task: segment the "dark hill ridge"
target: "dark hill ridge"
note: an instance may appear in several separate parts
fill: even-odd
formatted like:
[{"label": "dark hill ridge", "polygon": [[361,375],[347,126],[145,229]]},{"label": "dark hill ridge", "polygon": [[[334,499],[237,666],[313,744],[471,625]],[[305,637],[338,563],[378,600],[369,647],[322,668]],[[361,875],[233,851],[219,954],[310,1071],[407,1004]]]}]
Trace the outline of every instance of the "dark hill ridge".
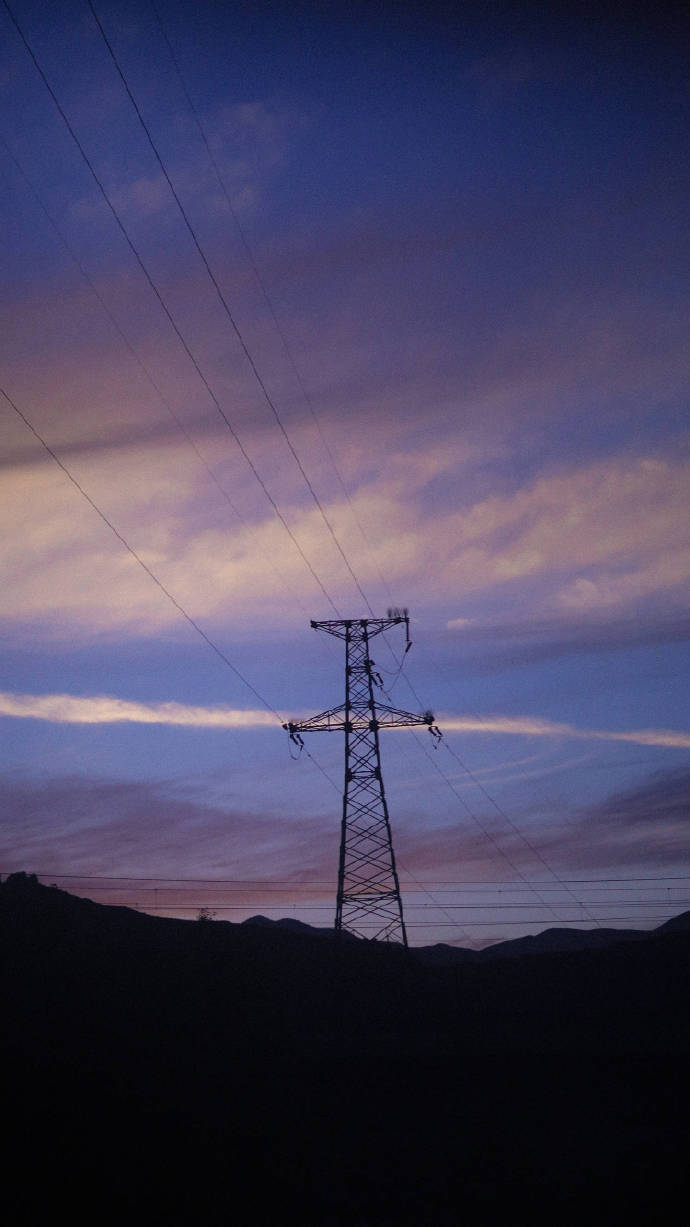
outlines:
[{"label": "dark hill ridge", "polygon": [[[484,962],[498,958],[520,957],[527,954],[555,953],[601,949],[618,943],[642,941],[661,936],[671,931],[690,930],[690,910],[670,919],[651,930],[645,931],[632,929],[600,928],[588,930],[577,930],[555,927],[544,930],[538,934],[499,942],[479,950],[452,946],[442,943],[413,949],[413,957],[424,963],[437,966],[457,963]],[[333,939],[335,931],[331,928],[315,928],[293,918],[273,920],[260,915],[245,919],[241,924],[259,926],[267,929],[276,928]],[[351,934],[345,933],[344,937],[353,941]]]},{"label": "dark hill ridge", "polygon": [[[522,938],[477,952],[435,947],[405,953],[401,947],[354,940],[337,945],[306,925],[261,920],[240,925],[152,917],[122,907],[106,907],[41,884],[27,875],[12,875],[0,888],[5,985],[15,980],[22,993],[54,994],[55,1021],[79,999],[92,1022],[105,1007],[104,1026],[123,1030],[152,1015],[157,1027],[189,1025],[203,1015],[208,1036],[222,1017],[219,1033],[255,1050],[258,1030],[271,1037],[271,1049],[283,1045],[295,1053],[328,1057],[356,1046],[359,1051],[403,1056],[427,1051],[433,1039],[434,1054],[453,1056],[460,1044],[477,1051],[671,1051],[688,1049],[690,1040],[680,1002],[687,1002],[687,958],[690,936],[684,917],[651,932],[549,930],[535,938]],[[573,942],[573,949],[559,949],[560,943]]]},{"label": "dark hill ridge", "polygon": [[689,933],[680,923],[601,948],[431,966],[395,947],[354,941],[337,945],[301,927],[160,919],[79,899],[19,874],[0,885],[2,1015],[6,1120],[12,1122],[11,1175],[30,1165],[26,1183],[2,1190],[8,1221],[33,1223],[67,1198],[79,1222],[105,1216],[139,1218],[152,1208],[155,1222],[299,1222],[301,1226],[484,1223],[545,1218],[562,1224],[582,1217],[647,1224],[686,1189]]}]

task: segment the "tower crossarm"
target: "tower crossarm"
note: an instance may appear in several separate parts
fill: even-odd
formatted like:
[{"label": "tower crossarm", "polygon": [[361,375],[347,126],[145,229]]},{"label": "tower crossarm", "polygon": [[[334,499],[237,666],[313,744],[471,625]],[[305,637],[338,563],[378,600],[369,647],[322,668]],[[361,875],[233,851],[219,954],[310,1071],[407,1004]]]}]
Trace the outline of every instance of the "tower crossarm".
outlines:
[{"label": "tower crossarm", "polygon": [[409,635],[409,617],[407,609],[391,609],[388,616],[384,618],[347,619],[343,620],[311,620],[310,624],[312,629],[321,630],[342,639],[348,639],[352,635],[360,634],[365,630],[368,640],[397,625],[404,624],[406,632],[406,652],[411,645]]},{"label": "tower crossarm", "polygon": [[337,707],[324,711],[306,719],[287,722],[282,727],[290,733],[301,733],[307,731],[344,731],[346,725],[345,716],[346,709],[344,704]]},{"label": "tower crossarm", "polygon": [[434,716],[432,712],[428,711],[420,715],[378,703],[376,707],[376,718],[379,728],[398,728],[418,726],[425,726],[430,727],[434,726]]},{"label": "tower crossarm", "polygon": [[391,707],[387,705],[377,704],[374,718],[370,709],[347,709],[344,705],[324,711],[306,719],[287,722],[282,727],[291,734],[313,731],[345,731],[350,732],[364,730],[373,731],[380,728],[399,728],[421,726],[434,727],[434,713],[428,712],[420,715]]}]

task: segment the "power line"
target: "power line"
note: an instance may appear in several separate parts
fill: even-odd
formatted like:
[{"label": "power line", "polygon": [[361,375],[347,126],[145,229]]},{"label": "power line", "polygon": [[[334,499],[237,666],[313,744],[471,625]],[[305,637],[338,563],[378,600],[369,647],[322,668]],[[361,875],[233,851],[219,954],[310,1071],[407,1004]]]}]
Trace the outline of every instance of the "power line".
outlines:
[{"label": "power line", "polygon": [[[456,761],[462,770],[482,793],[491,805],[518,837],[523,841],[533,854],[555,878],[559,882],[564,881],[551,867],[541,851],[528,838],[520,829],[501,806],[489,792],[483,783],[461,758],[448,741],[444,739],[446,749]],[[421,700],[407,674],[403,672],[401,667],[401,674],[421,707]],[[442,670],[429,654],[428,649],[422,648],[426,653],[427,659],[436,673],[441,676]],[[480,723],[484,723],[484,718],[470,709],[468,713]]]},{"label": "power line", "polygon": [[[454,758],[512,830],[559,884],[563,885],[561,878],[549,864],[539,849],[533,844],[489,793],[483,784],[477,779],[444,738],[443,743]],[[426,749],[422,746],[423,751],[434,767],[461,802],[476,823],[487,837],[521,877],[525,877],[519,869],[499,846],[493,835],[483,828],[470,808],[451,782]],[[399,672],[407,683],[420,708],[423,704],[414,686],[403,670],[404,658],[402,659]],[[420,746],[419,739],[415,734],[415,738]]]},{"label": "power line", "polygon": [[[527,880],[519,867],[499,844],[494,835],[484,827],[474,812],[415,733],[415,739],[421,750],[464,808],[481,833],[490,841],[496,850],[527,885]],[[555,905],[541,898],[539,890],[532,883],[526,887],[531,890],[542,905],[551,909],[554,919],[558,919],[553,909]],[[540,854],[537,854],[546,869],[561,886],[562,884],[558,876],[551,868]],[[505,814],[506,820],[513,828],[518,836],[531,848],[530,843]],[[421,700],[409,679],[404,675],[407,682],[420,708],[423,707]],[[584,906],[567,886],[563,886],[578,907]],[[403,654],[395,681],[400,675],[404,661]],[[386,689],[382,688],[384,693],[391,699]]]},{"label": "power line", "polygon": [[[374,612],[326,513],[279,413],[234,316],[170,176],[130,87],[128,81],[96,11],[92,0],[88,0],[90,10],[157,162],[164,176],[207,274],[213,285],[219,301],[274,418],[325,525],[372,617]],[[222,418],[237,437],[226,416],[223,412]]]},{"label": "power line", "polygon": [[[406,907],[415,911],[432,909],[442,912],[459,911],[490,911],[533,910],[538,907],[583,908],[586,904],[600,908],[621,906],[632,907],[668,907],[690,906],[690,898],[625,899],[577,901],[567,900],[555,901],[551,904],[536,902],[486,902],[440,903],[427,891],[405,889],[404,894],[408,901]],[[309,901],[309,895],[318,895],[333,888],[331,883],[312,891],[303,891],[304,898],[294,897],[299,893],[289,887],[275,888],[262,888],[234,887],[218,889],[203,888],[203,897],[208,899],[212,894],[268,897],[277,894],[285,897],[284,901],[267,905],[271,907],[284,906],[303,907],[310,910],[323,907]],[[156,887],[138,885],[138,893],[153,894],[154,898],[166,893],[178,896],[193,895],[199,899],[199,887],[192,891],[173,887]],[[131,886],[89,886],[90,891],[108,895],[131,894]],[[410,901],[411,896],[422,894],[431,901],[424,903]],[[239,910],[244,910],[248,905],[244,903],[230,905]],[[333,910],[330,904],[323,906],[325,910]],[[165,906],[176,906],[176,901]]]},{"label": "power line", "polygon": [[[102,309],[172,419],[176,424],[182,436],[190,446],[231,510],[254,540],[257,536],[254,529],[235,504],[160,387],[125,333],[60,227],[52,216],[36,187],[4,139],[0,138],[8,155],[28,186],[40,208],[78,269],[82,277],[98,301]],[[280,583],[289,592],[289,587],[270,557],[265,553],[266,560]],[[297,595],[290,593],[305,614],[309,616],[306,607]]]},{"label": "power line", "polygon": [[[267,910],[275,911],[281,908],[289,908],[294,911],[299,909],[308,912],[327,912],[332,915],[333,909],[330,905],[294,903],[287,903],[280,904],[270,904]],[[173,909],[177,907],[181,910],[194,910],[203,905],[197,900],[195,903],[181,904],[172,903],[164,904],[144,904],[147,910]],[[211,909],[217,911],[237,911],[246,912],[249,906],[245,904],[222,904],[210,903]],[[584,923],[595,920],[595,917],[584,917],[567,920],[556,916],[557,923]],[[432,903],[412,905],[415,911],[426,910],[442,910]],[[481,905],[452,905],[454,910],[478,910]],[[528,917],[511,921],[500,920],[499,924],[514,923],[519,924],[530,923]],[[599,916],[596,920],[601,921],[624,919],[620,917]],[[518,905],[532,912],[535,908],[535,904]],[[503,908],[484,905],[484,910],[499,911]],[[479,920],[468,920],[468,924],[482,924],[491,922]],[[637,901],[626,901],[628,906],[644,906]],[[652,919],[656,917],[637,916],[628,918],[641,920]],[[673,906],[654,902],[651,906],[667,908]],[[434,926],[443,925],[443,921],[433,922]],[[455,921],[452,917],[447,923],[455,925]],[[508,911],[511,905],[502,905]],[[534,922],[542,923],[543,917]],[[682,900],[679,903],[684,904],[690,901]],[[416,922],[419,925],[426,922]]]},{"label": "power line", "polygon": [[[332,886],[331,880],[318,879],[300,880],[269,878],[237,878],[229,879],[185,877],[181,878],[128,875],[112,875],[80,873],[67,873],[37,869],[32,871],[39,877],[51,877],[63,880],[82,880],[100,882],[142,882],[187,883],[217,887],[229,887],[251,885],[274,887],[289,887],[297,889]],[[516,891],[531,890],[535,885],[544,890],[557,890],[559,886],[579,884],[602,885],[622,883],[636,884],[640,882],[690,882],[690,875],[645,875],[622,878],[587,878],[561,879],[557,885],[540,881],[535,883],[522,879],[518,881],[497,880],[479,883],[475,880],[467,879],[454,880],[448,879],[417,881],[420,887],[427,886],[479,890],[494,889],[500,892],[507,889]],[[402,874],[410,871],[402,868]],[[627,889],[624,885],[616,889]]]},{"label": "power line", "polygon": [[[641,922],[646,925],[657,920],[662,922],[675,918],[662,915],[649,916],[631,915],[622,915],[567,919],[556,918],[558,928],[580,927],[588,923],[605,924],[624,922]],[[517,919],[469,919],[465,922],[470,928],[483,927],[501,928],[512,926],[543,925],[543,917],[524,917]],[[202,903],[186,904],[140,904],[137,900],[128,904],[119,905],[147,913],[164,911],[187,912],[197,912],[206,905]],[[410,920],[405,922],[408,929],[431,929],[436,930],[448,926],[457,927],[455,920],[421,921]],[[239,905],[218,905],[212,903],[209,909],[213,914],[231,911],[248,911],[247,907]],[[325,906],[319,907],[312,907],[301,909],[307,912],[326,911],[332,914],[332,908]],[[283,915],[279,919],[284,918],[285,909],[287,905],[283,905]],[[290,909],[295,912],[298,908],[294,906]],[[266,910],[279,910],[275,907]]]},{"label": "power line", "polygon": [[[525,919],[523,920],[502,920],[498,922],[491,920],[469,922],[474,927],[495,927],[499,922],[501,927],[511,925],[541,924],[539,920],[530,921]],[[591,922],[598,924],[602,921],[630,922],[641,921],[647,922],[650,918],[635,916],[618,916],[613,918],[597,917],[590,917]],[[411,921],[409,928],[414,929],[429,928],[436,929],[444,922],[417,922]],[[559,922],[559,927],[568,927],[588,923],[584,921],[569,921],[565,920]],[[455,945],[456,941],[445,943]],[[659,917],[653,919],[663,919]]]},{"label": "power line", "polygon": [[[525,884],[526,888],[531,890],[540,904],[551,909],[554,919],[558,919],[553,911],[553,905],[541,897],[540,893],[542,889],[529,882],[519,867],[505,850],[499,844],[493,833],[486,828],[440,767],[429,751],[420,740],[419,736],[415,733],[415,740],[424,754],[431,763],[434,768],[454,794],[485,838],[489,840],[498,853]],[[565,887],[566,891],[571,895],[574,902],[581,906],[571,890]],[[553,876],[558,880],[555,872]]]},{"label": "power line", "polygon": [[193,352],[180,329],[128,232],[58,99],[26,36],[20,26],[7,0],[2,1],[55,106],[107,205],[117,225],[141,270],[218,412],[225,423],[242,455],[278,518],[313,577],[330,607],[339,615],[339,611],[303,550],[228,418]]},{"label": "power line", "polygon": [[[406,867],[403,867],[398,858],[398,868],[404,873],[405,877],[412,879],[418,889],[422,891],[426,897],[430,899],[437,910],[443,912],[451,923],[458,927],[456,919],[452,917],[444,904],[438,902],[431,890]],[[405,890],[405,894],[408,899],[412,891]],[[462,929],[459,929],[463,936],[467,936]]]},{"label": "power line", "polygon": [[[479,903],[439,904],[432,898],[431,903],[408,903],[408,908],[414,912],[433,910],[446,913],[452,911],[506,911],[527,910],[532,912],[540,906],[549,906],[533,902],[525,903]],[[617,907],[622,902],[628,907],[661,908],[671,908],[690,906],[690,899],[659,900],[627,899],[623,901],[618,900],[607,904],[600,900],[596,902],[599,907]],[[330,904],[313,903],[306,900],[293,900],[287,899],[282,902],[265,904],[271,910],[286,907],[308,911],[323,911],[334,912]],[[183,903],[176,900],[165,903],[146,904],[145,907],[188,908],[200,906],[200,899],[208,900],[209,892],[205,891],[200,897],[195,891],[196,898],[194,903]],[[217,910],[238,911],[246,911],[250,905],[246,903],[225,904],[211,903]],[[115,894],[119,891],[131,893],[128,888],[115,888],[101,887],[104,893]],[[564,908],[583,907],[582,903],[563,902],[560,906]],[[143,889],[153,893],[155,898],[162,892],[160,888],[147,887]],[[449,923],[455,923],[455,918],[449,917]],[[594,919],[590,917],[579,917],[580,920]],[[251,893],[241,889],[240,894]],[[560,922],[561,917],[555,917],[556,922]],[[283,893],[289,893],[286,887]],[[258,895],[264,893],[257,890]]]},{"label": "power line", "polygon": [[[162,879],[123,877],[104,878],[94,875],[42,874],[38,876],[77,881],[127,881],[128,887],[91,887],[106,894],[126,893],[131,896],[133,883],[141,884],[145,891],[155,897],[153,902],[143,901],[137,896],[117,904],[147,913],[198,913],[201,908],[208,907],[214,916],[219,913],[246,913],[259,905],[263,912],[278,913],[278,920],[288,912],[308,916],[320,912],[332,913],[332,905],[288,898],[276,903],[231,904],[216,902],[209,898],[209,890],[219,889],[217,879]],[[536,907],[550,907],[545,903],[461,903],[441,905],[429,895],[431,903],[412,903],[408,905],[413,915],[422,912],[441,912],[447,919],[429,920],[409,919],[407,927],[412,930],[450,927],[461,930],[463,940],[472,940],[467,930],[479,927],[543,926],[544,916],[500,917],[495,913],[523,911],[532,913]],[[552,918],[558,928],[582,927],[588,923],[607,926],[621,922],[649,924],[654,921],[664,922],[680,914],[676,909],[690,904],[690,898],[664,900],[626,899],[625,906],[646,909],[642,914],[598,914],[565,918],[553,913]],[[162,902],[156,900],[167,889],[142,883],[162,882],[195,884],[195,901],[186,903],[179,899]],[[257,879],[231,880],[240,894],[248,893],[246,883]],[[563,901],[560,908],[578,906],[581,912],[584,904],[576,899],[575,903]],[[464,927],[459,927],[457,918],[451,912],[465,912]],[[615,907],[622,901],[614,899],[609,905],[599,899],[598,907]],[[477,918],[476,912],[489,911],[494,914],[491,919]],[[663,880],[690,881],[689,875],[677,875]],[[288,882],[282,892],[289,894],[294,885]],[[254,887],[254,893],[266,895],[266,889]],[[302,883],[298,887],[305,889],[314,884]],[[595,884],[608,880],[587,879]],[[332,883],[318,883],[330,889]],[[650,914],[651,908],[664,910]],[[449,944],[458,945],[460,938]],[[625,879],[635,882],[643,879]]]},{"label": "power line", "polygon": [[209,636],[166,587],[95,502],[4,389],[0,386],[0,393],[29,430],[55,462],[76,489],[169,601],[181,615],[204,640],[215,654],[231,669],[261,704],[281,722],[281,716],[272,705],[253,685]]},{"label": "power line", "polygon": [[[282,724],[282,717],[273,706],[253,685],[172,594],[94,501],[3,388],[0,386],[0,393],[22,421],[60,468],[72,484],[164,595],[221,660],[243,683],[265,708],[275,716],[277,721]],[[334,788],[338,787],[328,773],[309,751],[305,751],[309,759]]]},{"label": "power line", "polygon": [[[178,60],[155,1],[150,0],[152,10],[167,48],[187,104],[207,153],[209,161],[226,202],[249,263],[267,306],[272,320],[294,375],[340,486],[348,503],[353,517],[391,603],[393,599],[390,589],[373,553],[373,549],[355,509],[351,496],[323,430],[318,416],[267,288],[213,152],[197,109],[190,94]],[[362,594],[373,616],[373,611]]]}]

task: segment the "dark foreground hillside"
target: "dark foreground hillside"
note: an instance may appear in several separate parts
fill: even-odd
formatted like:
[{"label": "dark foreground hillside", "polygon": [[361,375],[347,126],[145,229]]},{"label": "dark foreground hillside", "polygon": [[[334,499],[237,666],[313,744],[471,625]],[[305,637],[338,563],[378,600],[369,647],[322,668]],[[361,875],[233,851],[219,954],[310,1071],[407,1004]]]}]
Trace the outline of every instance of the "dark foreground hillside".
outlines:
[{"label": "dark foreground hillside", "polygon": [[359,1227],[538,1222],[649,1223],[671,1214],[688,1191],[688,931],[673,925],[650,941],[621,940],[605,947],[433,967],[395,948],[351,941],[338,948],[321,937],[269,927],[156,919],[123,909],[104,908],[16,874],[0,887],[5,1119],[10,1131],[1,1204],[8,1223],[34,1223],[66,1212],[69,1223],[117,1222],[336,1225]]}]

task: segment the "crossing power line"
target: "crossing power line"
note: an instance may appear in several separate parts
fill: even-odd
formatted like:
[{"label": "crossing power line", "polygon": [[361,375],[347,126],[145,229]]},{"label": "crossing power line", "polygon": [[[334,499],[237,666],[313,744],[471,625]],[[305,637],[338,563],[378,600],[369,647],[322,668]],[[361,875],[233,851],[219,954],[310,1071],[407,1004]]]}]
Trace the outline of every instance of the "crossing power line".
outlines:
[{"label": "crossing power line", "polygon": [[[317,887],[331,887],[330,880],[320,879],[268,878],[250,878],[182,877],[76,873],[69,873],[43,869],[35,869],[36,876],[64,880],[87,881],[96,883],[121,882],[182,884],[186,883],[221,888],[253,885],[259,889],[278,888],[310,889]],[[557,890],[559,885],[576,885],[580,884],[619,889],[636,889],[639,883],[690,883],[690,875],[644,875],[646,876],[591,878],[563,878],[558,885],[542,881],[532,882],[528,880],[484,880],[479,882],[475,879],[423,879],[422,885],[440,888],[471,890],[521,891],[530,890],[536,885],[543,889]],[[12,872],[12,870],[0,869],[0,874]],[[683,889],[680,885],[670,889]]]}]

